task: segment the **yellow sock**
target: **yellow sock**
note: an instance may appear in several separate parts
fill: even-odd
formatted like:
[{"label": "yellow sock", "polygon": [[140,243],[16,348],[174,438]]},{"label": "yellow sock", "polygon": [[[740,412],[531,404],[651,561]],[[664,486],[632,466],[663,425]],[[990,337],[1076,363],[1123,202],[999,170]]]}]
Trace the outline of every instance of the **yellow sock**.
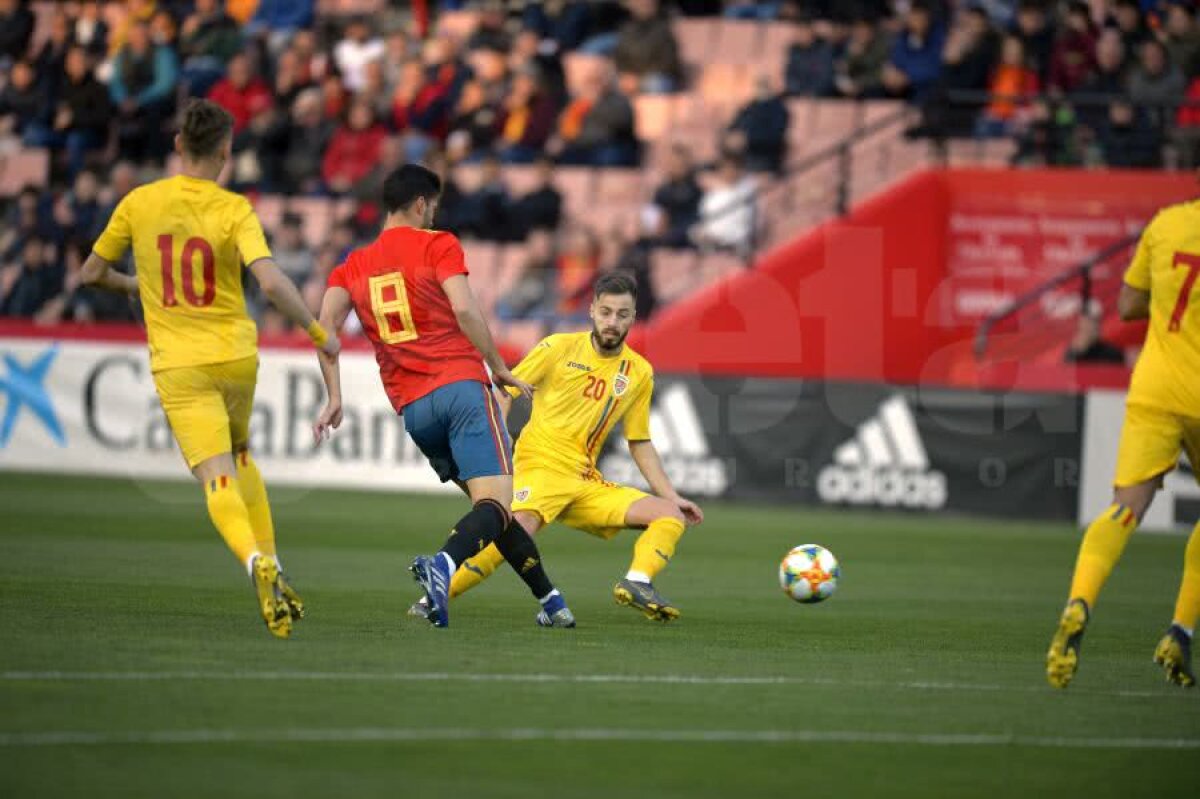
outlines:
[{"label": "yellow sock", "polygon": [[275,536],[269,502],[265,485],[255,461],[244,451],[236,456],[238,479],[241,493],[247,509],[259,552],[272,557],[276,556]]},{"label": "yellow sock", "polygon": [[450,587],[450,598],[457,597],[484,581],[488,577],[506,560],[494,544],[489,544],[485,549],[469,559],[458,568],[452,579]]},{"label": "yellow sock", "polygon": [[1194,631],[1200,614],[1200,522],[1194,528],[1185,551],[1185,563],[1183,577],[1174,614],[1174,623],[1190,631]]},{"label": "yellow sock", "polygon": [[648,580],[652,580],[667,564],[674,555],[676,546],[686,529],[683,521],[670,517],[654,520],[636,541],[633,560],[629,572],[645,576]]},{"label": "yellow sock", "polygon": [[209,481],[204,487],[210,518],[229,547],[243,564],[247,564],[250,558],[257,550],[256,542],[247,508],[239,490],[238,481],[234,478],[223,475]]},{"label": "yellow sock", "polygon": [[1094,608],[1100,591],[1120,557],[1129,538],[1137,526],[1137,520],[1132,510],[1123,505],[1113,504],[1097,517],[1088,528],[1081,544],[1068,599],[1083,598],[1090,608]]}]

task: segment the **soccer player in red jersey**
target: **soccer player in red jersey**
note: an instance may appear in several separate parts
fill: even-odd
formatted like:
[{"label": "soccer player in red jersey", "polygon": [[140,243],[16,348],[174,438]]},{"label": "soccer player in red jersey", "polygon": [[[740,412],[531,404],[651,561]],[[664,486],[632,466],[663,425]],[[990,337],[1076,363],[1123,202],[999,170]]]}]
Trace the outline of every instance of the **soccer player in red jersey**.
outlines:
[{"label": "soccer player in red jersey", "polygon": [[[330,275],[320,317],[327,330],[339,330],[353,308],[373,345],[386,394],[405,421],[405,427],[443,482],[454,480],[471,498],[474,508],[456,524],[442,549],[433,557],[417,557],[410,568],[430,600],[429,620],[437,627],[448,626],[448,583],[458,567],[493,542],[543,605],[536,619],[540,625],[574,627],[574,618],[545,573],[534,540],[512,519],[510,506],[513,494],[511,441],[491,387],[512,388],[530,396],[533,388],[513,375],[500,357],[470,288],[461,245],[452,234],[430,230],[441,190],[441,180],[427,168],[409,164],[396,169],[384,182],[383,202],[387,215],[383,230],[374,243],[352,252]],[[342,399],[337,356],[320,358],[329,399],[313,430],[319,440],[342,422]],[[490,381],[483,361],[492,369]]]}]

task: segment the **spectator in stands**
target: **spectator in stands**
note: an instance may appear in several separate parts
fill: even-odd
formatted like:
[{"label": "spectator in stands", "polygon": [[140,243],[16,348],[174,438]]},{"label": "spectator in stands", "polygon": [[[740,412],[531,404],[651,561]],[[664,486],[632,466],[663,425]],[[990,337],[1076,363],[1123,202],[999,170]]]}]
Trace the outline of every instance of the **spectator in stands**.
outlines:
[{"label": "spectator in stands", "polygon": [[559,109],[555,97],[544,89],[536,66],[526,65],[514,75],[510,91],[503,104],[496,124],[497,143],[503,162],[520,164],[533,162],[540,154],[553,132]]},{"label": "spectator in stands", "polygon": [[513,207],[512,218],[515,234],[524,236],[534,231],[556,231],[561,224],[563,213],[563,197],[554,184],[554,161],[548,157],[543,156],[538,159],[536,167],[538,180],[538,186],[517,200]]},{"label": "spectator in stands", "polygon": [[540,38],[556,43],[558,52],[566,52],[575,50],[588,38],[591,16],[590,3],[583,0],[547,0],[546,2],[526,4],[523,13],[523,27],[536,32]]},{"label": "spectator in stands", "polygon": [[69,248],[90,248],[94,241],[93,233],[97,228],[104,210],[100,201],[100,185],[98,175],[90,169],[83,169],[76,177],[72,189],[61,196],[54,205],[54,219],[59,228],[67,232],[65,240]]},{"label": "spectator in stands", "polygon": [[119,146],[122,157],[137,161],[152,159],[161,161],[165,153],[164,122],[169,118],[173,108],[174,89],[178,73],[176,57],[169,47],[156,45],[151,41],[148,25],[136,23],[129,28],[128,41],[115,58],[109,90],[113,103],[117,106]]},{"label": "spectator in stands", "polygon": [[467,50],[487,50],[499,53],[507,53],[511,45],[509,36],[505,28],[506,21],[505,10],[502,0],[485,0],[479,11],[476,28],[472,33],[466,45]]},{"label": "spectator in stands", "polygon": [[462,205],[463,209],[462,227],[465,234],[487,241],[513,241],[523,235],[523,231],[517,230],[510,216],[511,197],[507,186],[504,181],[499,159],[490,154],[482,161],[479,186],[475,190],[464,195]]},{"label": "spectator in stands", "polygon": [[426,71],[421,59],[411,59],[403,68],[400,79],[392,99],[392,120],[394,129],[404,136],[407,161],[419,162],[431,145],[444,139],[448,132],[451,97],[446,86],[426,81]]},{"label": "spectator in stands", "polygon": [[306,85],[319,83],[330,70],[330,60],[324,51],[318,48],[315,33],[310,30],[301,29],[296,31],[292,37],[286,51],[294,54],[298,68],[298,79],[300,83]]},{"label": "spectator in stands", "polygon": [[36,71],[40,78],[42,89],[51,100],[57,99],[60,85],[65,74],[65,64],[67,52],[73,43],[73,31],[69,17],[65,12],[59,11],[52,16],[49,36],[40,49],[34,62]]},{"label": "spectator in stands", "polygon": [[51,299],[62,291],[63,281],[63,269],[56,261],[56,250],[53,244],[36,236],[27,238],[22,245],[18,264],[6,266],[0,274],[0,316],[31,318]]},{"label": "spectator in stands", "polygon": [[702,192],[698,183],[690,149],[685,144],[677,143],[672,146],[666,165],[666,178],[655,191],[651,203],[643,214],[643,228],[651,244],[671,248],[684,248],[692,246],[690,232],[699,220],[700,205]]},{"label": "spectator in stands", "polygon": [[153,16],[150,23],[150,29],[151,39],[156,45],[169,47],[173,53],[178,54],[178,26],[174,17],[168,10],[160,9]]},{"label": "spectator in stands", "polygon": [[1021,37],[1009,35],[1005,38],[1001,52],[1001,60],[993,72],[990,85],[991,102],[980,117],[976,129],[976,135],[980,137],[1002,137],[1011,135],[1016,132],[1018,126],[1028,121],[1030,101],[1026,98],[1039,92],[1040,88],[1037,73],[1029,66]]},{"label": "spectator in stands", "polygon": [[940,73],[942,52],[945,36],[944,25],[934,17],[929,0],[914,0],[904,19],[904,26],[893,46],[889,63],[883,68],[882,83],[890,96],[910,99],[915,102],[922,102],[934,87]]},{"label": "spectator in stands", "polygon": [[47,146],[41,142],[39,128],[45,128],[40,124],[45,119],[46,109],[45,97],[36,82],[36,73],[32,65],[27,60],[17,60],[10,70],[9,81],[0,92],[0,136],[23,137],[29,146]]},{"label": "spectator in stands", "polygon": [[234,56],[241,48],[241,34],[237,24],[223,9],[218,0],[196,0],[195,11],[185,18],[181,30],[179,50],[182,61],[182,76],[194,96],[204,96],[219,79]]},{"label": "spectator in stands", "polygon": [[114,56],[124,48],[128,41],[129,33],[133,26],[140,24],[149,25],[157,9],[157,0],[126,0],[124,17],[118,17],[118,21],[112,31],[108,41],[108,53]]},{"label": "spectator in stands", "polygon": [[1182,169],[1194,169],[1200,166],[1200,76],[1192,80],[1185,97],[1186,102],[1179,109],[1170,137],[1175,149],[1178,167]]},{"label": "spectator in stands", "polygon": [[1138,53],[1142,44],[1153,36],[1147,24],[1142,8],[1140,0],[1116,0],[1115,7],[1112,14],[1112,21],[1121,35],[1125,48],[1125,52],[1131,57]]},{"label": "spectator in stands", "polygon": [[246,144],[242,136],[254,118],[271,111],[273,107],[273,97],[270,89],[264,81],[252,73],[250,60],[247,55],[240,53],[230,59],[226,76],[214,85],[207,97],[230,112],[234,121],[234,144],[236,150],[243,149]]},{"label": "spectator in stands", "polygon": [[531,232],[525,243],[523,260],[518,278],[510,290],[497,301],[493,311],[499,319],[506,321],[553,316],[553,298],[555,294],[556,262],[554,232],[549,230],[537,230]]},{"label": "spectator in stands", "polygon": [[1110,105],[1108,123],[1101,132],[1100,139],[1104,162],[1110,167],[1155,169],[1162,167],[1162,153],[1163,141],[1160,127],[1151,122],[1150,113],[1143,107],[1139,107],[1129,100],[1121,99]]},{"label": "spectator in stands", "polygon": [[600,261],[600,247],[598,238],[590,229],[577,225],[565,232],[562,238],[562,247],[555,261],[555,310],[560,318],[566,320],[578,320],[586,316],[591,299],[591,288],[599,271]]},{"label": "spectator in stands", "polygon": [[303,91],[297,98],[293,109],[292,120],[286,134],[286,144],[281,179],[286,191],[307,194],[317,193],[320,188],[318,169],[333,133],[333,125],[324,118],[322,111],[322,97],[316,88]]},{"label": "spectator in stands", "polygon": [[335,131],[322,160],[322,177],[328,190],[338,195],[346,194],[360,181],[364,180],[375,167],[387,131],[376,121],[373,110],[368,102],[357,98],[349,107],[345,123]]},{"label": "spectator in stands", "polygon": [[872,17],[859,16],[852,22],[845,48],[834,60],[834,85],[838,96],[855,99],[883,96],[882,73],[891,53],[888,38]]},{"label": "spectator in stands", "polygon": [[1052,57],[1048,79],[1050,88],[1066,92],[1073,92],[1085,83],[1096,67],[1096,50],[1097,30],[1093,24],[1089,4],[1081,0],[1074,0],[1070,4],[1065,17],[1065,23],[1057,39]]},{"label": "spectator in stands", "polygon": [[77,175],[84,166],[88,153],[105,145],[112,112],[107,90],[93,76],[88,54],[82,47],[72,46],[68,52],[65,64],[65,76],[59,89],[59,101],[48,126],[37,125],[30,132],[33,143],[57,150],[65,150],[69,177]]},{"label": "spectator in stands", "polygon": [[1197,23],[1193,4],[1186,2],[1178,1],[1167,4],[1165,11],[1164,40],[1171,62],[1190,78],[1200,74],[1200,27]]},{"label": "spectator in stands", "polygon": [[755,241],[756,223],[757,182],[745,172],[741,158],[737,154],[727,153],[720,158],[713,181],[702,197],[699,210],[700,220],[693,232],[693,241],[703,249],[729,250],[744,255],[750,251]]},{"label": "spectator in stands", "polygon": [[273,239],[271,248],[276,262],[295,284],[301,285],[309,278],[315,267],[315,259],[311,247],[304,241],[303,220],[299,215],[292,212],[284,212],[278,231]]},{"label": "spectator in stands", "polygon": [[1108,28],[1101,33],[1097,41],[1096,52],[1096,67],[1092,74],[1079,89],[1074,99],[1080,123],[1093,131],[1099,131],[1107,122],[1108,104],[1097,100],[1106,96],[1125,94],[1128,82],[1123,41],[1116,29]]},{"label": "spectator in stands", "polygon": [[834,52],[829,42],[817,36],[812,20],[803,17],[793,25],[793,39],[788,49],[785,71],[785,91],[790,96],[821,97],[826,96],[833,90],[834,72]]},{"label": "spectator in stands", "polygon": [[35,25],[35,17],[27,6],[26,0],[0,0],[0,69],[5,68],[10,64],[27,56]]},{"label": "spectator in stands", "polygon": [[365,70],[367,64],[382,60],[385,54],[385,45],[383,40],[377,36],[372,36],[371,31],[365,19],[355,18],[347,26],[344,37],[337,44],[334,49],[334,60],[348,90],[358,92],[364,87],[366,75]]},{"label": "spectator in stands", "polygon": [[301,67],[299,57],[294,49],[289,49],[282,52],[276,62],[275,67],[272,91],[279,108],[286,111],[292,109],[296,99],[302,91],[313,86]]},{"label": "spectator in stands", "polygon": [[92,58],[102,58],[108,53],[108,27],[102,16],[99,2],[95,0],[87,0],[81,3],[78,15],[74,21],[74,40],[86,49]]},{"label": "spectator in stands", "polygon": [[626,93],[667,93],[675,91],[681,81],[682,69],[677,43],[669,21],[661,9],[658,0],[626,0],[631,17],[619,30],[613,56]]},{"label": "spectator in stands", "polygon": [[1036,72],[1042,86],[1047,83],[1053,58],[1056,38],[1053,23],[1048,13],[1046,0],[1021,0],[1017,10],[1014,33],[1021,38],[1030,67]]},{"label": "spectator in stands", "polygon": [[557,136],[548,141],[548,149],[564,163],[602,167],[615,166],[636,166],[638,159],[638,144],[634,131],[634,111],[627,97],[621,93],[610,70],[602,69],[588,76],[578,96],[570,102],[559,118]]},{"label": "spectator in stands", "polygon": [[783,100],[776,91],[771,78],[762,74],[757,80],[755,98],[738,112],[728,129],[724,139],[725,146],[741,155],[748,169],[757,172],[782,173],[787,147],[787,131],[789,124],[789,112]]},{"label": "spectator in stands", "polygon": [[959,14],[946,39],[942,54],[943,64],[937,87],[922,110],[924,128],[922,132],[945,137],[970,136],[975,127],[979,105],[956,97],[955,92],[981,92],[988,89],[992,68],[997,59],[999,44],[989,18],[981,8],[970,8]]},{"label": "spectator in stands", "polygon": [[281,50],[294,34],[313,27],[315,0],[258,0],[258,6],[251,20],[246,26],[246,31],[251,34],[267,33],[273,51]]},{"label": "spectator in stands", "polygon": [[509,56],[509,71],[515,75],[530,67],[536,69],[541,89],[556,103],[563,101],[567,95],[566,88],[565,73],[561,57],[554,42],[550,40],[543,41],[535,31],[527,29],[522,31],[515,37],[512,50]]},{"label": "spectator in stands", "polygon": [[15,202],[9,207],[3,226],[0,230],[0,263],[6,263],[19,259],[25,242],[29,238],[39,238],[50,241],[56,240],[60,237],[60,233],[53,219],[51,211],[35,186],[26,185],[18,194]]},{"label": "spectator in stands", "polygon": [[349,99],[349,96],[339,75],[332,70],[324,76],[319,85],[321,96],[322,112],[326,119],[333,121],[341,119],[345,113]]},{"label": "spectator in stands", "polygon": [[1068,363],[1092,363],[1125,364],[1125,354],[1123,349],[1107,341],[1102,338],[1101,321],[1099,314],[1093,311],[1086,311],[1080,315],[1076,331],[1064,355],[1064,360]]},{"label": "spectator in stands", "polygon": [[475,81],[468,81],[463,87],[449,125],[450,132],[448,143],[460,139],[466,143],[463,148],[467,154],[480,153],[490,148],[496,139],[499,115],[496,108],[488,102],[481,85]]},{"label": "spectator in stands", "polygon": [[1140,45],[1138,65],[1130,73],[1128,88],[1130,99],[1136,104],[1141,105],[1153,124],[1160,125],[1164,119],[1173,118],[1177,107],[1186,90],[1186,82],[1180,70],[1170,63],[1165,46],[1157,40],[1147,39]]}]

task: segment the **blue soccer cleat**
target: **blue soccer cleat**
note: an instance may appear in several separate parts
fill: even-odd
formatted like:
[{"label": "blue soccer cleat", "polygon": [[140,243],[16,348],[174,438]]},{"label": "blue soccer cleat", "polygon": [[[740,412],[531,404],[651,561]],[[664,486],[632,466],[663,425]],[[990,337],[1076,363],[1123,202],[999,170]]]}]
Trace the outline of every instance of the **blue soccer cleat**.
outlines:
[{"label": "blue soccer cleat", "polygon": [[543,602],[543,606],[535,618],[535,623],[541,627],[550,627],[573,628],[577,625],[575,618],[567,606],[564,598],[556,591]]},{"label": "blue soccer cleat", "polygon": [[451,575],[445,558],[439,555],[431,557],[419,556],[414,560],[410,568],[415,580],[422,588],[429,603],[429,612],[427,618],[434,627],[447,627],[449,620],[448,606]]}]

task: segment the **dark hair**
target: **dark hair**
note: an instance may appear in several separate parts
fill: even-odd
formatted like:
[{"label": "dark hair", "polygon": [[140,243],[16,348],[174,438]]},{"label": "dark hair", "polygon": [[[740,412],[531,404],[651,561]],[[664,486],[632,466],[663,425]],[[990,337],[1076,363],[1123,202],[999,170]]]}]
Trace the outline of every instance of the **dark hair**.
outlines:
[{"label": "dark hair", "polygon": [[406,210],[419,198],[424,197],[428,202],[435,199],[441,194],[442,182],[435,172],[416,164],[405,164],[393,171],[386,179],[383,186],[383,203],[385,211],[389,214]]},{"label": "dark hair", "polygon": [[636,302],[637,296],[637,283],[633,276],[623,271],[614,271],[601,276],[594,285],[594,298],[598,300],[603,295],[618,295],[629,294]]},{"label": "dark hair", "polygon": [[207,158],[217,155],[224,141],[232,134],[234,122],[232,115],[220,105],[205,99],[193,99],[184,110],[180,131],[183,149],[194,158]]}]

